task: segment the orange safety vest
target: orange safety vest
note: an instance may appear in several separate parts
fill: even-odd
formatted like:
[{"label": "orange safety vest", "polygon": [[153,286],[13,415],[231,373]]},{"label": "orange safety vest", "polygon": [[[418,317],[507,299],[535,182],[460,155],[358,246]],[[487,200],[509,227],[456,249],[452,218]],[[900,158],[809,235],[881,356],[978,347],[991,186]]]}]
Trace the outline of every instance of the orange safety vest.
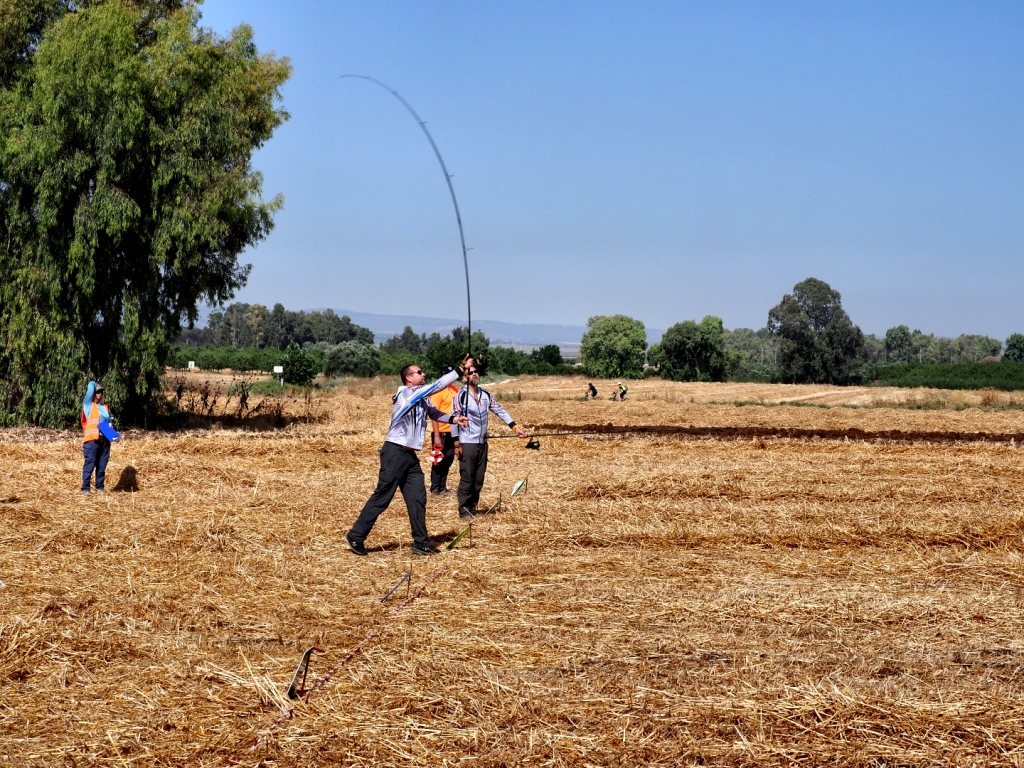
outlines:
[{"label": "orange safety vest", "polygon": [[99,431],[100,413],[99,408],[94,401],[90,407],[89,415],[87,415],[83,406],[81,417],[81,424],[84,430],[83,443],[99,440]]}]

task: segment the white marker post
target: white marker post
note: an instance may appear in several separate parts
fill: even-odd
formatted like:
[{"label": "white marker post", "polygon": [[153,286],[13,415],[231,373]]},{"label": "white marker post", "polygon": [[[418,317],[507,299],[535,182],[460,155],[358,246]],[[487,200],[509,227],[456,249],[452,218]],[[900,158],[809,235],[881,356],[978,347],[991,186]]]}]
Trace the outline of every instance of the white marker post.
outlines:
[{"label": "white marker post", "polygon": [[189,377],[189,382],[191,385],[192,373],[195,366],[195,361],[188,361]]},{"label": "white marker post", "polygon": [[280,383],[283,387],[283,366],[273,366],[273,374],[281,376]]}]

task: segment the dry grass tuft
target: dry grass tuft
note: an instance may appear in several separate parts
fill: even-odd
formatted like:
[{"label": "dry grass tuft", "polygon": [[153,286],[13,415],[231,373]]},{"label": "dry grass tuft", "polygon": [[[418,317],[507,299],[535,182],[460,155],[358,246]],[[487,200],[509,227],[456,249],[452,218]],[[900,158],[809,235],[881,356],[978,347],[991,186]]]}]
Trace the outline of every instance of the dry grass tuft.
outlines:
[{"label": "dry grass tuft", "polygon": [[[504,492],[505,511],[475,525],[473,543],[426,562],[410,558],[408,523],[398,499],[369,539],[370,558],[353,558],[341,539],[374,484],[392,389],[390,383],[350,382],[323,399],[324,420],[274,431],[198,430],[171,435],[134,433],[115,449],[107,477],[121,490],[83,499],[75,491],[82,466],[78,436],[20,430],[0,432],[7,460],[0,474],[3,567],[0,571],[0,765],[554,765],[1020,765],[1024,646],[1019,636],[1024,604],[1024,500],[1017,443],[901,443],[765,438],[732,441],[625,435],[542,438],[542,451],[526,451],[519,440],[494,440],[483,504]],[[522,393],[508,408],[523,423],[716,426],[1013,433],[1024,432],[1024,415],[1018,411],[866,409],[715,405],[712,401],[817,397],[806,388],[759,388],[738,397],[738,385],[634,384],[626,403],[576,401],[580,379],[522,379],[493,388]],[[381,632],[254,751],[251,744],[293,703],[283,696],[303,649],[315,644],[310,684],[376,628]],[[431,533],[447,542],[461,529],[453,498],[428,503]],[[395,618],[391,610],[445,562],[452,567]],[[414,581],[383,606],[378,601],[411,567]],[[511,483],[529,474],[529,491],[509,501]],[[284,415],[300,415],[304,403],[294,402]]]}]

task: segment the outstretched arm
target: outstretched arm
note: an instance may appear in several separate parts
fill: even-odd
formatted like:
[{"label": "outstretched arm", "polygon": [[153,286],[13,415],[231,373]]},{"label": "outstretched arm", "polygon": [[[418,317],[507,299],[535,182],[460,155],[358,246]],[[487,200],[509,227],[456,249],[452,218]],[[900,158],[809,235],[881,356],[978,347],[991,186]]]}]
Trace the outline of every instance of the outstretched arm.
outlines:
[{"label": "outstretched arm", "polygon": [[500,418],[520,437],[524,438],[528,436],[527,432],[517,425],[508,412],[494,400],[492,398],[490,405],[490,410]]},{"label": "outstretched arm", "polygon": [[459,415],[455,412],[448,414],[436,408],[429,400],[426,405],[426,410],[428,415],[432,420],[462,426],[468,426],[468,418]]}]

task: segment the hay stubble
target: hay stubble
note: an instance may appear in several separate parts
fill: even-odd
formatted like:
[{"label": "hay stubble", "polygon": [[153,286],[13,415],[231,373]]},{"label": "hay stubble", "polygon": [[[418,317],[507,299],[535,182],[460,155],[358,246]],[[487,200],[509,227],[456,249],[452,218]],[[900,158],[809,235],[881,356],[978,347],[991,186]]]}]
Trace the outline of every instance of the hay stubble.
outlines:
[{"label": "hay stubble", "polygon": [[[1018,636],[1024,596],[1020,451],[1015,445],[768,440],[727,441],[618,436],[547,438],[538,454],[512,440],[494,441],[485,502],[529,472],[529,491],[475,529],[475,547],[412,563],[407,520],[399,498],[368,540],[371,558],[353,558],[340,540],[374,484],[388,393],[337,393],[330,423],[272,433],[217,432],[141,437],[114,449],[111,478],[132,465],[140,490],[81,500],[74,493],[81,451],[74,439],[9,441],[0,487],[3,563],[0,573],[0,761],[23,765],[221,765],[230,763],[280,765],[678,765],[702,761],[720,764],[1016,764],[1022,742],[1024,647]],[[957,429],[1020,429],[1017,413],[735,407],[688,403],[668,386],[666,397],[621,404],[530,399],[528,381],[509,410],[526,423],[730,423],[746,416],[821,426],[824,419],[908,419],[931,430],[944,414]],[[315,678],[376,627],[383,632],[254,753],[248,747],[285,706],[282,694],[303,649],[313,643],[327,651],[312,662]],[[395,620],[378,600],[410,566],[418,583],[444,561],[453,567]],[[445,539],[461,529],[452,498],[427,505],[431,533]]]}]

